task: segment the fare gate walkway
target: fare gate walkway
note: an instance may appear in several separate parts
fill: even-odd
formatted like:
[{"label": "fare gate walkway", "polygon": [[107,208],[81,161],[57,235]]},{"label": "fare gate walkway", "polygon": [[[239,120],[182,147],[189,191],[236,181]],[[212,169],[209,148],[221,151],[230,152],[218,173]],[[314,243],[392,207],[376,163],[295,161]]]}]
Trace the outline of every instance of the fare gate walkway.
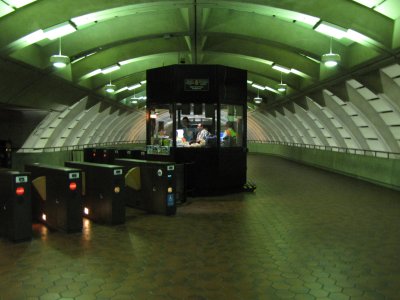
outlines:
[{"label": "fare gate walkway", "polygon": [[29,243],[14,244],[0,239],[0,299],[186,299],[191,300],[216,299],[400,299],[400,193],[353,179],[269,156],[250,154],[248,160],[248,174],[257,184],[256,192],[217,197],[189,199],[188,203],[178,208],[178,214],[172,217],[148,215],[132,209],[127,210],[127,224],[110,227],[93,223],[85,219],[83,234],[66,234],[50,231],[38,223],[34,225],[34,239]]}]

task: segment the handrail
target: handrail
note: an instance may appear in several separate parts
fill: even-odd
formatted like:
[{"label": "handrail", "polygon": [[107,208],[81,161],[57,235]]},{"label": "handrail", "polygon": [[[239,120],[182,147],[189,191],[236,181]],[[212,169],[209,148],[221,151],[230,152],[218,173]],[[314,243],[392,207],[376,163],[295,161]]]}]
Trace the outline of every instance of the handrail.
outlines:
[{"label": "handrail", "polygon": [[[275,141],[259,140],[248,140],[247,143],[260,144],[276,144],[288,146],[304,148],[338,152],[368,156],[381,157],[392,159],[400,159],[400,153],[396,152],[390,152],[378,150],[361,149],[353,148],[347,148],[343,147],[322,145],[306,144],[290,142]],[[90,148],[115,146],[131,144],[141,144],[145,145],[146,141],[144,140],[136,140],[134,141],[122,141],[112,142],[94,143],[82,145],[64,146],[57,147],[35,148],[28,148],[12,149],[20,153],[32,153],[55,152],[61,151],[82,150],[86,148]]]},{"label": "handrail", "polygon": [[367,156],[381,157],[391,159],[400,159],[400,153],[396,152],[390,152],[378,150],[361,149],[353,148],[349,148],[334,146],[321,145],[307,144],[288,142],[277,141],[257,140],[248,140],[247,143],[262,144],[274,144],[311,149],[315,149],[329,151],[340,152],[350,154],[362,155]]},{"label": "handrail", "polygon": [[26,148],[12,149],[19,153],[32,153],[53,152],[65,151],[78,150],[82,150],[86,148],[106,147],[113,146],[132,144],[145,144],[146,140],[138,140],[134,141],[124,141],[112,142],[94,143],[82,145],[63,146],[57,147],[35,148]]}]

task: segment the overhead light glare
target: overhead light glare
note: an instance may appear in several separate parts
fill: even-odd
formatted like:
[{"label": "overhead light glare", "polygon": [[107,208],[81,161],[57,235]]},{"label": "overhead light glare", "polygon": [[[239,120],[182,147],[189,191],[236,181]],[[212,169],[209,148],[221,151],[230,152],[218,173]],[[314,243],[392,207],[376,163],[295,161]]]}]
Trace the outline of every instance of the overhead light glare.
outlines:
[{"label": "overhead light glare", "polygon": [[253,81],[249,80],[247,80],[247,84],[251,84],[249,85],[253,84]]},{"label": "overhead light glare", "polygon": [[76,31],[76,28],[69,22],[65,22],[51,27],[45,30],[44,32],[47,38],[51,40],[53,40],[67,35],[71,33]]},{"label": "overhead light glare", "polygon": [[106,74],[116,71],[116,70],[120,69],[120,65],[119,64],[115,64],[115,65],[110,66],[101,70],[101,73]]},{"label": "overhead light glare", "polygon": [[3,2],[5,2],[11,6],[17,8],[19,8],[36,1],[37,0],[3,0]]},{"label": "overhead light glare", "polygon": [[30,45],[38,42],[46,38],[46,36],[43,30],[41,29],[40,29],[36,31],[27,35],[28,36],[23,37],[23,41],[28,44]]},{"label": "overhead light glare", "polygon": [[366,43],[369,39],[368,37],[358,32],[351,29],[348,29],[346,35],[347,38],[356,42],[362,44]]},{"label": "overhead light glare", "polygon": [[265,89],[274,93],[278,94],[278,91],[268,86],[265,86]]},{"label": "overhead light glare", "polygon": [[260,90],[265,90],[265,87],[255,83],[253,83],[252,86],[253,87]]},{"label": "overhead light glare", "polygon": [[147,83],[147,82],[148,81],[144,80],[139,82],[141,83],[139,84],[143,85]]},{"label": "overhead light glare", "polygon": [[347,29],[324,21],[321,21],[321,22],[317,24],[315,28],[314,28],[316,31],[334,38],[339,39],[340,39],[346,36],[347,32]]},{"label": "overhead light glare", "polygon": [[101,73],[101,69],[97,69],[87,74],[88,77],[91,77],[97,75]]},{"label": "overhead light glare", "polygon": [[115,94],[120,93],[128,89],[128,87],[126,86],[124,87],[123,87],[119,89],[114,93],[117,93]]},{"label": "overhead light glare", "polygon": [[136,60],[137,59],[134,58],[130,59],[122,61],[119,62],[120,65],[124,65],[132,63],[136,61]]},{"label": "overhead light glare", "polygon": [[363,5],[369,8],[372,8],[382,2],[382,0],[352,0]]},{"label": "overhead light glare", "polygon": [[135,84],[131,86],[128,87],[128,90],[132,90],[140,87],[141,85],[142,84],[138,83],[136,84]]},{"label": "overhead light glare", "polygon": [[72,18],[71,21],[79,27],[79,26],[83,26],[88,24],[95,23],[97,20],[94,14],[88,14],[86,15],[80,16]]},{"label": "overhead light glare", "polygon": [[272,67],[273,69],[277,70],[286,74],[288,74],[292,71],[290,69],[283,66],[277,64],[273,64]]}]

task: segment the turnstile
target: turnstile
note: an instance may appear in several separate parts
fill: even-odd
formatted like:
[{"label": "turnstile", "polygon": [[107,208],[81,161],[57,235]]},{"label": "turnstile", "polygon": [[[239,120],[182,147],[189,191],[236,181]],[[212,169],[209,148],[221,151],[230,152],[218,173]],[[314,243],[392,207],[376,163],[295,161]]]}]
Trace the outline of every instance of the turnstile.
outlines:
[{"label": "turnstile", "polygon": [[33,190],[32,193],[32,204],[33,218],[44,223],[50,227],[67,232],[78,232],[82,230],[83,221],[82,220],[82,198],[81,194],[82,184],[82,179],[81,170],[70,168],[36,163],[34,164],[25,165],[25,170],[31,173]]},{"label": "turnstile", "polygon": [[176,214],[176,168],[174,163],[166,162],[129,159],[116,159],[115,164],[124,166],[126,171],[125,180],[127,186],[126,197],[126,204],[129,206],[145,210],[152,213],[171,215]]},{"label": "turnstile", "polygon": [[83,196],[84,215],[96,222],[111,224],[120,224],[125,222],[125,203],[123,195],[125,187],[123,168],[120,166],[87,162],[65,162],[65,166],[80,169],[82,170],[82,176],[83,182],[82,186]]},{"label": "turnstile", "polygon": [[0,188],[1,192],[0,197],[0,235],[5,237],[15,242],[29,240],[32,238],[32,224],[31,201],[31,189],[30,174],[26,172],[22,172],[5,169],[0,169]]}]

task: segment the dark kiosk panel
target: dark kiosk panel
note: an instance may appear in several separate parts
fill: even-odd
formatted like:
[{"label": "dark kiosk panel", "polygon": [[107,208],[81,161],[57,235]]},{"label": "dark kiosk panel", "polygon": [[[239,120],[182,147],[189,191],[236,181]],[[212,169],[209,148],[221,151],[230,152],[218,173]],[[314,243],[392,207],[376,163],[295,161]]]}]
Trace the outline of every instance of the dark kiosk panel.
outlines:
[{"label": "dark kiosk panel", "polygon": [[25,170],[31,173],[33,190],[32,193],[32,204],[33,218],[44,223],[50,227],[59,230],[70,233],[82,231],[83,222],[82,217],[83,213],[82,200],[82,177],[81,170],[77,169],[36,163],[25,165]]},{"label": "dark kiosk panel", "polygon": [[169,161],[185,165],[185,190],[192,195],[203,195],[238,191],[242,190],[246,182],[247,154],[247,71],[218,65],[173,65],[170,66],[147,70],[146,137],[146,160]]},{"label": "dark kiosk panel", "polygon": [[126,175],[126,183],[127,187],[126,196],[126,204],[132,207],[142,209],[152,213],[168,215],[172,215],[176,213],[176,167],[174,163],[166,162],[129,159],[116,159],[115,163],[125,167]]},{"label": "dark kiosk panel", "polygon": [[26,172],[22,172],[5,169],[0,169],[0,188],[1,192],[0,197],[0,235],[9,239],[15,242],[29,240],[32,238],[32,223],[31,200],[31,189],[30,174]]},{"label": "dark kiosk panel", "polygon": [[125,222],[125,203],[123,195],[125,188],[124,174],[122,166],[84,162],[65,162],[66,167],[81,169],[83,181],[82,186],[84,198],[83,196],[84,215],[95,222],[111,224],[120,224]]}]

